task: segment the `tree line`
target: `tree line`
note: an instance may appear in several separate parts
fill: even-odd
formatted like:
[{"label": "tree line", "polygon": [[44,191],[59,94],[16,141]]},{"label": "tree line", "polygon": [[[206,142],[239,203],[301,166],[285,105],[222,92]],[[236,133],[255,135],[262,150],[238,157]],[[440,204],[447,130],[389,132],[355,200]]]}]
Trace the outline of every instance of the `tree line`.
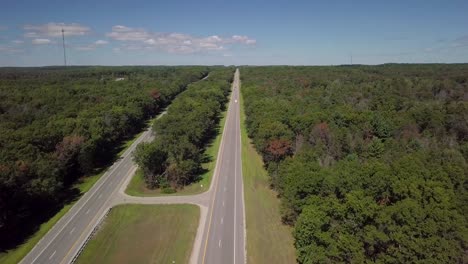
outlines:
[{"label": "tree line", "polygon": [[281,201],[283,222],[293,226],[298,263],[463,263],[467,261],[468,235],[468,65],[407,65],[390,64],[378,66],[295,67],[245,67],[241,69],[243,85],[241,89],[245,103],[246,126],[256,148],[262,156],[271,179],[271,185],[278,191]]},{"label": "tree line", "polygon": [[0,68],[0,239],[0,249],[5,250],[16,245],[56,212],[65,203],[77,195],[72,185],[81,177],[97,173],[114,159],[120,142],[133,136],[143,128],[147,119],[157,114],[172,101],[175,96],[185,90],[188,84],[206,76],[211,68],[198,67],[80,67]]},{"label": "tree line", "polygon": [[207,143],[217,134],[221,115],[227,101],[233,76],[234,68],[223,68],[210,72],[208,79],[190,84],[187,90],[180,94],[171,104],[166,115],[155,121],[152,129],[156,139],[149,143],[140,143],[134,153],[134,160],[143,171],[144,179],[148,189],[160,188],[165,192],[173,191],[197,180],[202,171],[201,164],[207,159],[203,154]]}]

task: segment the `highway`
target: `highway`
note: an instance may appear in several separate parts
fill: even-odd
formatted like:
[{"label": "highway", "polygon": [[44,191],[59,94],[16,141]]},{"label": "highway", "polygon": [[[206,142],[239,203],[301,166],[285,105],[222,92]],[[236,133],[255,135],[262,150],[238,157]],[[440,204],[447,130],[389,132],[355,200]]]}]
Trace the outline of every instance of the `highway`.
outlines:
[{"label": "highway", "polygon": [[152,139],[151,130],[146,130],[142,134],[123,154],[110,168],[88,192],[83,195],[75,204],[39,242],[20,263],[46,263],[50,264],[61,263],[70,263],[73,258],[91,233],[96,225],[104,216],[113,203],[113,197],[115,197],[120,187],[128,175],[132,175],[134,171],[134,165],[132,160],[131,153],[140,142],[148,141]]},{"label": "highway", "polygon": [[108,170],[90,190],[79,199],[75,204],[54,226],[25,257],[20,263],[66,264],[71,263],[83,247],[95,228],[106,215],[110,208],[118,204],[129,203],[152,204],[175,204],[188,203],[198,205],[201,210],[199,225],[192,251],[190,263],[245,263],[245,227],[243,185],[242,179],[240,142],[239,71],[236,69],[225,125],[212,181],[208,191],[201,194],[189,196],[141,197],[129,196],[123,192],[137,168],[132,159],[131,154],[139,143],[153,140],[152,130],[148,129],[138,138]]},{"label": "highway", "polygon": [[227,118],[224,131],[218,158],[217,167],[215,170],[214,185],[211,194],[210,204],[205,231],[203,238],[203,245],[202,252],[199,263],[207,264],[232,263],[245,263],[245,227],[243,185],[242,174],[241,159],[239,89],[239,71],[236,70],[232,88],[232,93],[227,114]]}]

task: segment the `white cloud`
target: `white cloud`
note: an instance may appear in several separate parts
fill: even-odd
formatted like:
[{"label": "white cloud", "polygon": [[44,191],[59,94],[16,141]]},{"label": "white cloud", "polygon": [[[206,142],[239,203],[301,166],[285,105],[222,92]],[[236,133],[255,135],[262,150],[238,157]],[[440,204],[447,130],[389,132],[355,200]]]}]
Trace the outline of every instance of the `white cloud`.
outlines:
[{"label": "white cloud", "polygon": [[234,35],[232,37],[233,40],[238,41],[244,41],[248,39],[246,36]]},{"label": "white cloud", "polygon": [[112,32],[106,34],[107,37],[124,43],[121,48],[128,50],[159,50],[171,53],[176,53],[183,54],[200,52],[219,51],[227,49],[232,45],[251,45],[256,44],[256,40],[250,38],[246,36],[236,35],[226,38],[216,35],[204,37],[198,37],[187,34],[179,33],[172,33],[150,32],[141,28],[132,28],[120,25],[112,26]]},{"label": "white cloud", "polygon": [[254,39],[250,39],[248,36],[234,35],[231,37],[231,41],[235,43],[239,43],[243,44],[252,45],[256,44],[256,40]]},{"label": "white cloud", "polygon": [[22,44],[25,42],[22,40],[15,40],[11,41],[13,44]]},{"label": "white cloud", "polygon": [[112,30],[115,31],[121,32],[130,31],[133,29],[125,26],[119,25],[115,25],[117,26],[113,26]]},{"label": "white cloud", "polygon": [[146,44],[152,45],[156,44],[156,41],[154,39],[148,39],[143,42]]},{"label": "white cloud", "polygon": [[97,41],[93,43],[96,45],[105,45],[109,43],[108,41],[102,40],[97,40]]},{"label": "white cloud", "polygon": [[99,47],[101,47],[106,45],[110,42],[103,40],[98,40],[90,44],[86,45],[76,46],[75,49],[83,51],[87,51],[94,50]]},{"label": "white cloud", "polygon": [[43,45],[52,43],[50,42],[52,41],[48,39],[38,38],[39,39],[34,39],[32,40],[32,44],[39,45]]},{"label": "white cloud", "polygon": [[144,41],[150,38],[151,37],[149,33],[142,29],[135,29],[124,26],[118,25],[112,27],[112,32],[106,34],[107,37],[117,40],[124,41]]},{"label": "white cloud", "polygon": [[26,25],[22,28],[27,32],[23,35],[26,37],[36,38],[41,37],[62,37],[62,28],[64,31],[64,36],[82,36],[88,34],[91,30],[90,28],[76,23],[67,24],[63,23],[55,23],[51,22],[46,24],[38,25]]}]

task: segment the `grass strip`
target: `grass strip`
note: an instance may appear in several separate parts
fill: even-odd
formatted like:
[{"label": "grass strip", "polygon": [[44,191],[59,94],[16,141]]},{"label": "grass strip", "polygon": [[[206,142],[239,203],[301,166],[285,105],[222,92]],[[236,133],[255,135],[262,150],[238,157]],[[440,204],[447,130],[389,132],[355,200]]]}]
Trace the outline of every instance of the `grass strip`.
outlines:
[{"label": "grass strip", "polygon": [[282,224],[280,212],[280,202],[277,197],[277,193],[270,188],[269,176],[266,171],[261,157],[254,148],[248,136],[245,124],[245,115],[243,101],[241,95],[240,100],[241,119],[242,169],[244,185],[245,209],[246,217],[247,239],[247,263],[266,263],[273,264],[296,263],[296,258],[294,244],[291,227]]},{"label": "grass strip", "polygon": [[78,258],[76,263],[98,263],[102,264],[111,263],[188,263],[197,229],[199,216],[199,207],[192,205],[121,205],[112,209],[100,229],[90,241]]},{"label": "grass strip", "polygon": [[202,164],[203,169],[207,171],[204,174],[200,175],[200,180],[196,182],[190,184],[186,186],[182,189],[174,193],[170,194],[162,193],[160,188],[155,189],[151,189],[147,188],[144,180],[142,171],[138,169],[135,174],[132,178],[125,192],[130,195],[135,196],[141,196],[145,197],[156,196],[179,195],[189,195],[198,194],[204,192],[208,190],[210,185],[216,163],[216,160],[222,138],[222,131],[223,131],[226,119],[227,109],[222,114],[220,122],[220,126],[218,134],[212,143],[207,147],[205,151],[205,155],[209,158],[209,162]]}]

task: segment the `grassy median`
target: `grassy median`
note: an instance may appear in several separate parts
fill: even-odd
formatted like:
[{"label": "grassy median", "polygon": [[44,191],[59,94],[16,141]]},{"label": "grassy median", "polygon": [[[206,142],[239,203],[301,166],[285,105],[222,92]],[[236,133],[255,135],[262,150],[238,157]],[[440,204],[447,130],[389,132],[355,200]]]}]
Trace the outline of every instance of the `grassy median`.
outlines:
[{"label": "grassy median", "polygon": [[102,264],[111,263],[188,263],[197,230],[200,212],[198,207],[193,205],[121,205],[112,209],[100,229],[90,241],[78,258],[76,263],[98,263]]},{"label": "grassy median", "polygon": [[266,263],[273,264],[296,263],[295,251],[291,228],[282,224],[280,212],[280,202],[276,194],[269,186],[269,177],[263,166],[262,159],[251,144],[250,140],[248,137],[245,125],[245,115],[242,97],[240,98],[241,108],[242,163],[242,170],[243,174],[245,203],[247,234],[247,263]]},{"label": "grassy median", "polygon": [[169,194],[161,192],[161,189],[148,189],[144,181],[142,171],[138,169],[135,174],[132,178],[125,192],[130,195],[135,196],[152,196],[175,195],[191,195],[201,193],[207,191],[209,188],[213,174],[220,145],[222,138],[222,134],[224,127],[226,119],[226,115],[227,111],[224,111],[221,116],[220,125],[219,131],[216,137],[211,144],[207,147],[204,154],[208,157],[209,161],[201,165],[206,172],[200,176],[200,180],[189,185],[184,187],[183,189],[177,190],[177,192]]}]

